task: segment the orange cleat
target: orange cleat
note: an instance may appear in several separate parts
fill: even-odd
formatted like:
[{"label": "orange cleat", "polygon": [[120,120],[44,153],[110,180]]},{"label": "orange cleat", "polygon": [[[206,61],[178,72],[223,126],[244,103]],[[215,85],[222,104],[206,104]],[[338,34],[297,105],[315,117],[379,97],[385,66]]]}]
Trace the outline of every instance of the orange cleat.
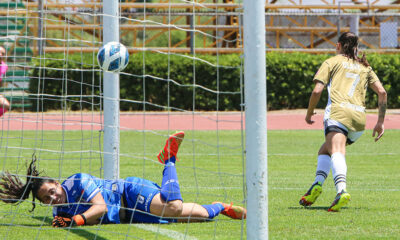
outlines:
[{"label": "orange cleat", "polygon": [[223,205],[224,209],[221,213],[222,214],[229,217],[233,219],[246,219],[247,210],[244,208],[240,206],[233,205],[232,203],[230,204],[228,204],[220,202],[215,202],[211,203],[214,204],[219,203]]},{"label": "orange cleat", "polygon": [[184,132],[183,131],[179,132],[178,132],[172,135],[168,138],[164,147],[159,153],[157,156],[158,159],[160,163],[165,164],[165,160],[166,161],[172,157],[175,157],[177,161],[178,160],[177,157],[178,149],[184,138]]}]

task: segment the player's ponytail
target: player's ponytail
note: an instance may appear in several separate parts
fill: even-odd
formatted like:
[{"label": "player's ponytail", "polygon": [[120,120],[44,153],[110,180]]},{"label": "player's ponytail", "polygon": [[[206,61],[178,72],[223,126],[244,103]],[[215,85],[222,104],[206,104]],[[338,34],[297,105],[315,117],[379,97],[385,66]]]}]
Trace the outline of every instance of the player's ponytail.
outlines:
[{"label": "player's ponytail", "polygon": [[367,67],[371,66],[370,65],[366,58],[365,53],[363,53],[361,58],[358,58],[358,61],[362,64]]},{"label": "player's ponytail", "polygon": [[342,54],[343,54],[347,57],[356,61],[367,67],[370,66],[366,58],[364,52],[361,58],[358,57],[358,48],[359,40],[358,36],[351,32],[345,32],[339,37],[338,41],[341,45],[342,49]]},{"label": "player's ponytail", "polygon": [[11,174],[7,171],[3,173],[0,179],[0,200],[6,203],[19,204],[23,201],[28,198],[31,192],[33,196],[31,213],[36,207],[35,201],[38,191],[42,185],[46,182],[54,182],[55,180],[44,177],[40,177],[40,173],[36,167],[36,162],[37,160],[35,155],[33,155],[32,160],[28,167],[26,177],[27,177],[25,185],[23,184],[20,178],[16,175]]}]

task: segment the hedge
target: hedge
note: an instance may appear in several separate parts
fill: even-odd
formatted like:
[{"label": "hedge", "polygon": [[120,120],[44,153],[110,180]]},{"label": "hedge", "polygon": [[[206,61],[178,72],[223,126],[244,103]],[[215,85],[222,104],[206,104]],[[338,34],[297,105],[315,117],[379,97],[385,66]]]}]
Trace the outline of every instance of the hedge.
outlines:
[{"label": "hedge", "polygon": [[[242,58],[238,55],[223,55],[219,56],[205,55],[197,55],[195,59],[189,56],[148,53],[131,55],[128,66],[120,76],[120,84],[121,110],[165,110],[168,105],[171,110],[177,109],[203,111],[219,111],[241,110],[241,88],[243,79],[241,70]],[[35,66],[31,72],[30,92],[33,100],[32,111],[44,111],[54,109],[67,109],[76,110],[80,109],[97,110],[101,108],[102,74],[97,65],[95,54],[71,55],[65,61],[63,55],[57,54],[46,55],[46,60],[35,60]],[[313,87],[312,79],[321,64],[330,55],[316,55],[300,53],[267,53],[267,93],[269,110],[303,108],[307,107],[309,97]],[[400,85],[399,81],[400,73],[400,55],[384,55],[370,54],[367,58],[384,85],[388,93],[388,108],[400,108]],[[367,108],[377,108],[377,96],[369,89],[367,96]],[[323,108],[327,100],[326,90],[318,107]]]}]

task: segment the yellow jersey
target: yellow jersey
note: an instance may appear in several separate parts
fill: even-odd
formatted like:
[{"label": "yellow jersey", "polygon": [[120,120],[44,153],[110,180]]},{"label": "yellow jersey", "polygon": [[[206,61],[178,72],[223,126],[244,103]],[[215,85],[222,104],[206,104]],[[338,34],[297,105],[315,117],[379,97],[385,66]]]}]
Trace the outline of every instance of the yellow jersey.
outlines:
[{"label": "yellow jersey", "polygon": [[331,119],[335,120],[343,124],[351,131],[361,131],[365,129],[366,116],[365,113],[365,99],[367,87],[371,84],[379,80],[377,76],[374,72],[371,67],[367,67],[360,63],[343,55],[337,55],[324,61],[315,76],[313,80],[322,82],[327,86],[328,92],[328,102],[325,111],[324,120]]}]

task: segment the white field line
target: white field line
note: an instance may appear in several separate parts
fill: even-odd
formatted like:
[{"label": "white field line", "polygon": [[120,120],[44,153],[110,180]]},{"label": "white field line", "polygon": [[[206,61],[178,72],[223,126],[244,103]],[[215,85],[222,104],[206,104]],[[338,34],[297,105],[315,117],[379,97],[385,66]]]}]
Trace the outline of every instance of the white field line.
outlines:
[{"label": "white field line", "polygon": [[180,186],[180,189],[186,190],[187,188],[187,190],[192,189],[194,190],[199,189],[206,189],[221,190],[225,189],[230,190],[239,189],[243,189],[243,188],[239,186],[237,187],[200,187],[202,186],[196,187],[190,187]]},{"label": "white field line", "polygon": [[[182,190],[188,190],[205,189],[222,190],[224,189],[231,190],[244,189],[241,187],[181,187]],[[383,188],[378,189],[368,188],[351,188],[351,190],[358,191],[377,191],[382,192],[380,191],[396,192],[400,191],[400,188],[396,189],[397,188],[391,188],[387,189]],[[282,191],[291,190],[303,190],[306,188],[298,187],[268,187],[269,190],[284,190]]]},{"label": "white field line", "polygon": [[[391,192],[398,192],[400,191],[400,187],[399,189],[391,188],[393,189],[380,189],[362,188],[351,188],[351,191],[369,191],[386,192],[384,191]],[[276,187],[269,187],[270,190],[284,190],[282,191],[291,190],[306,190],[306,188],[302,188],[298,187],[299,188],[294,188],[286,187],[288,188]]]},{"label": "white field line", "polygon": [[[400,153],[389,153],[391,152],[385,153],[371,153],[373,152],[367,153],[359,153],[356,152],[352,153],[346,153],[346,156],[378,156],[395,155],[400,155]],[[306,153],[302,154],[296,153],[268,153],[269,156],[317,156],[317,154],[315,153]]]},{"label": "white field line", "polygon": [[135,224],[132,226],[148,231],[154,232],[164,236],[170,237],[171,239],[180,240],[197,240],[197,238],[190,236],[186,234],[183,234],[179,232],[171,230],[161,228],[161,227],[150,224]]}]

